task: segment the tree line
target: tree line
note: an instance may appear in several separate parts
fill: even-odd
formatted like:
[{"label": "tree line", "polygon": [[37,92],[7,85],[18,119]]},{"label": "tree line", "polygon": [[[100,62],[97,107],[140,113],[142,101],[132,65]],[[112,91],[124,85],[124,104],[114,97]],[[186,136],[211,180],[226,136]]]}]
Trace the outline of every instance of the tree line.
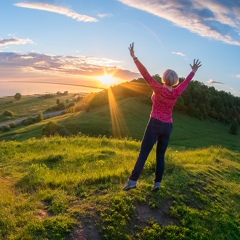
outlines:
[{"label": "tree line", "polygon": [[[224,91],[219,91],[212,87],[207,86],[200,82],[195,80],[190,83],[188,87],[185,91],[179,98],[175,106],[174,110],[197,118],[202,120],[203,119],[210,118],[228,124],[232,123],[234,120],[239,126],[240,122],[240,98],[233,95]],[[151,104],[151,100],[152,90],[148,85],[143,78],[134,79],[134,80],[110,87],[110,91],[111,90],[116,100],[120,100],[131,97],[139,97],[140,100],[146,103]],[[92,93],[86,96],[86,102],[88,102],[85,107],[88,109],[95,108],[103,105],[108,104],[108,90],[104,90],[97,93]],[[161,78],[158,74],[153,76],[161,83]],[[184,81],[184,78],[180,78],[180,82]]]}]

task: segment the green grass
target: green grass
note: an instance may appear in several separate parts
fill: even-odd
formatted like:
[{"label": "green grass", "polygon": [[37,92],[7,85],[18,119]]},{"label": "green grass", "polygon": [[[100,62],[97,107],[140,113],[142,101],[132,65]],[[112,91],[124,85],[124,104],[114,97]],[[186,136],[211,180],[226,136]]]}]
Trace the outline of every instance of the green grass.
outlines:
[{"label": "green grass", "polygon": [[131,171],[139,152],[140,142],[129,139],[111,139],[104,137],[97,138],[82,136],[65,138],[58,137],[26,140],[21,142],[14,141],[0,142],[0,239],[107,239],[121,240],[125,239],[156,240],[160,239],[215,240],[237,240],[240,233],[240,160],[240,153],[221,147],[213,147],[183,150],[170,147],[167,152],[166,161],[166,169],[160,192],[152,193],[151,189],[154,177],[155,159],[154,150],[150,155],[139,181],[138,188],[127,192],[121,190]]},{"label": "green grass", "polygon": [[[130,98],[117,102],[117,107],[113,114],[113,119],[111,116],[111,112],[108,105],[96,109],[92,109],[88,112],[83,111],[76,113],[71,113],[52,118],[51,119],[63,125],[74,134],[79,134],[79,133],[94,137],[103,136],[119,138],[123,138],[125,137],[141,141],[148,120],[151,109],[151,106],[143,103],[137,98]],[[201,120],[175,112],[173,116],[174,119],[173,132],[171,137],[170,146],[174,148],[183,149],[216,146],[221,146],[230,150],[239,151],[240,141],[240,135],[233,135],[229,133],[229,126],[213,120]],[[19,126],[8,132],[0,133],[0,140],[12,140],[23,141],[33,137],[37,138],[41,138],[41,129],[51,120],[47,119],[37,124],[26,126]]]}]

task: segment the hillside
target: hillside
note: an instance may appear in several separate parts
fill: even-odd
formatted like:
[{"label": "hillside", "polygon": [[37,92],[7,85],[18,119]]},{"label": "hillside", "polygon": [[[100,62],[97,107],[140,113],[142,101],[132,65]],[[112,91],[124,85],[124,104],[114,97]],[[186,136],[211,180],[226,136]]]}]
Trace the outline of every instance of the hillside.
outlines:
[{"label": "hillside", "polygon": [[151,153],[139,182],[138,188],[127,192],[120,190],[130,173],[139,151],[140,142],[125,139],[120,140],[103,137],[97,138],[78,136],[66,138],[59,137],[35,139],[19,142],[14,141],[0,142],[0,239],[24,239],[28,240],[45,239],[90,239],[99,240],[104,239],[113,240],[151,240],[163,239],[190,240],[236,240],[240,235],[240,160],[240,154],[223,148],[211,147],[192,150],[176,150],[169,148],[166,158],[166,170],[160,191],[155,193],[151,192],[155,162],[155,153]]},{"label": "hillside", "polygon": [[[48,122],[53,121],[65,126],[72,134],[77,135],[82,134],[95,137],[102,136],[121,138],[127,137],[132,139],[141,140],[148,120],[151,109],[151,105],[147,104],[138,97],[133,97],[117,101],[113,106],[106,105],[96,108],[91,109],[88,111],[83,110],[78,112],[64,114],[50,119],[46,119],[40,122],[29,125],[21,125],[14,128],[7,132],[0,132],[0,140],[12,140],[23,141],[30,138],[42,138],[42,129]],[[215,120],[206,119],[200,120],[196,118],[174,111],[174,127],[171,139],[170,146],[176,148],[182,149],[215,146],[222,146],[231,150],[239,151],[240,147],[240,135],[233,135],[229,133],[229,125],[224,124]]]},{"label": "hillside", "polygon": [[[11,97],[1,98],[0,101],[1,112],[0,117],[0,127],[3,122],[10,121],[24,117],[26,119],[20,124],[10,124],[0,128],[0,140],[13,140],[22,141],[33,137],[38,138],[42,138],[42,129],[51,121],[64,128],[65,135],[77,135],[82,134],[95,137],[100,136],[104,136],[118,138],[128,138],[141,140],[151,109],[151,99],[152,91],[143,78],[113,86],[106,90],[94,93],[86,94],[82,93],[74,94],[70,94],[66,91],[62,93],[28,96],[24,96],[18,101]],[[238,134],[240,126],[240,98],[225,92],[214,89],[195,80],[191,82],[188,88],[178,100],[174,109],[174,129],[170,145],[180,148],[184,148],[216,146],[222,146],[229,149],[239,151],[240,147],[240,135]],[[42,120],[42,115],[50,112],[59,110],[64,111],[65,115],[49,119]],[[161,82],[161,78],[157,75],[154,77]]]}]

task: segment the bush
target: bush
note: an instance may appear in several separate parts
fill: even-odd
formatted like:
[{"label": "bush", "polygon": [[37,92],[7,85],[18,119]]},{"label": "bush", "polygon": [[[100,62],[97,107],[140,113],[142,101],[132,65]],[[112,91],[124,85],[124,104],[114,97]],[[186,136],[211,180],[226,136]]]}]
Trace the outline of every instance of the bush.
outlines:
[{"label": "bush", "polygon": [[48,123],[42,130],[42,136],[46,136],[48,137],[56,135],[65,136],[69,136],[70,134],[70,133],[65,127],[65,126],[55,123],[57,122],[52,121]]},{"label": "bush", "polygon": [[40,122],[44,120],[44,116],[42,112],[39,112],[39,113],[36,118],[36,122]]},{"label": "bush", "polygon": [[9,124],[10,128],[14,128],[18,125],[15,123],[11,123]]},{"label": "bush", "polygon": [[66,107],[64,103],[65,102],[62,102],[57,105],[50,108],[46,109],[46,112],[57,111],[63,110],[67,108]]},{"label": "bush", "polygon": [[19,100],[23,97],[22,96],[20,93],[16,93],[14,97],[16,101],[17,100]]},{"label": "bush", "polygon": [[24,125],[28,125],[32,124],[36,122],[36,118],[30,117],[28,117],[28,118],[22,121],[22,122]]},{"label": "bush", "polygon": [[11,111],[7,110],[3,112],[3,116],[9,117],[10,116],[11,117],[15,114]]},{"label": "bush", "polygon": [[12,128],[8,125],[4,126],[2,126],[2,131],[5,132],[12,130],[10,129]]}]

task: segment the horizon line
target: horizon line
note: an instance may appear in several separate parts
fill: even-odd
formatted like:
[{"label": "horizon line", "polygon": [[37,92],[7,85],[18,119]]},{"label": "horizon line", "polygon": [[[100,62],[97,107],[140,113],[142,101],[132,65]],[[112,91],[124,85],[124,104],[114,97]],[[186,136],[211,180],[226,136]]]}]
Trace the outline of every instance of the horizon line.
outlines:
[{"label": "horizon line", "polygon": [[72,86],[81,87],[85,87],[99,89],[104,90],[108,88],[100,87],[92,86],[79,84],[63,83],[48,82],[36,81],[38,82],[34,81],[36,82],[24,81],[8,80],[6,81],[0,81],[1,82],[18,82],[22,83],[20,82],[27,83],[40,83],[60,85]]}]

